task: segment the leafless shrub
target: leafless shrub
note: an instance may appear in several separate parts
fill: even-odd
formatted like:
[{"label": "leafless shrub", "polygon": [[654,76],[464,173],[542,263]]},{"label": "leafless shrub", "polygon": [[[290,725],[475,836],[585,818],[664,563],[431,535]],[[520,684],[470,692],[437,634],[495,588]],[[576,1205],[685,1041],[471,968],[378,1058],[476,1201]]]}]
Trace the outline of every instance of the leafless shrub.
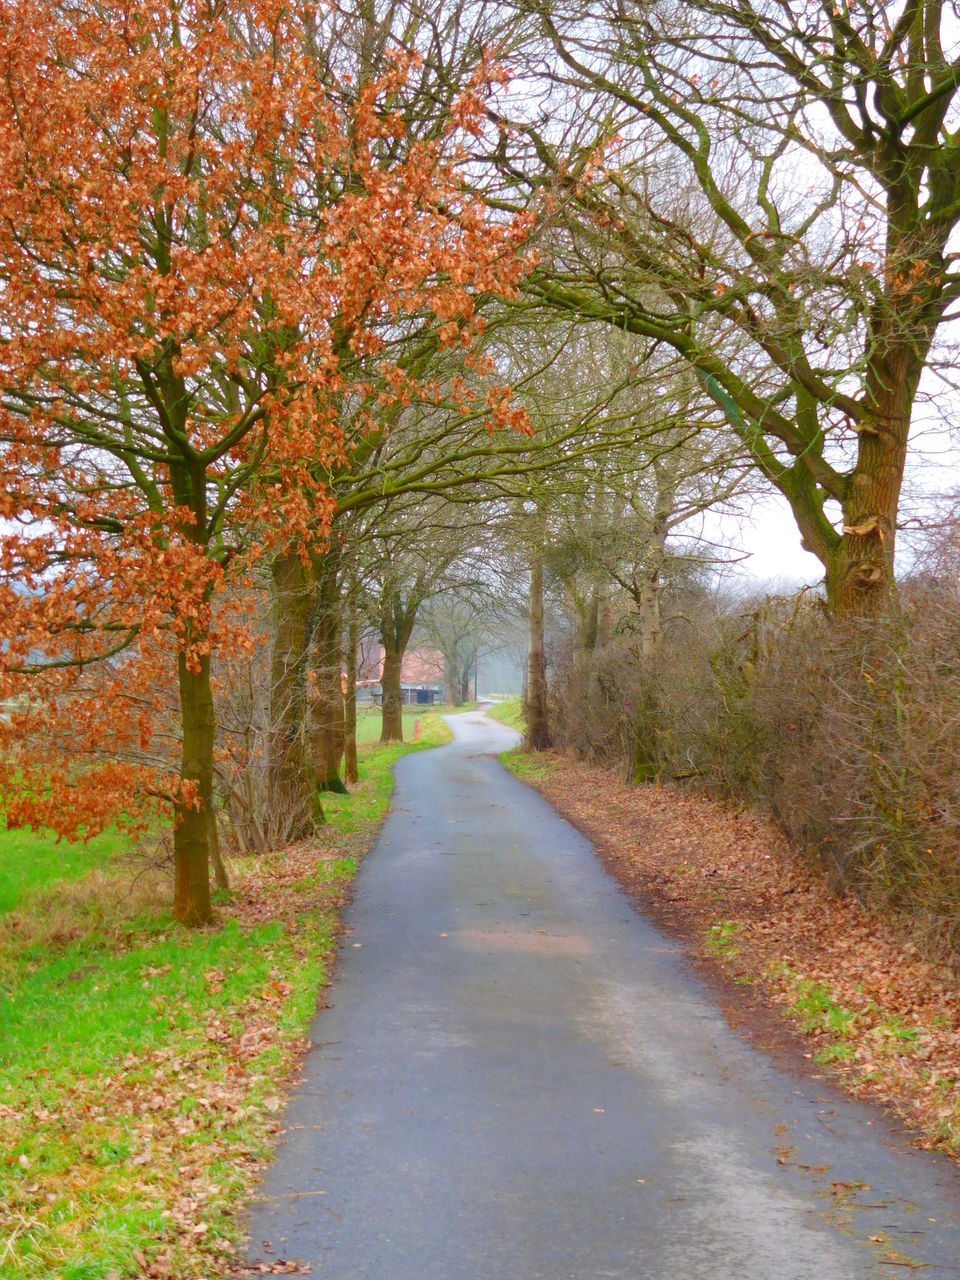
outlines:
[{"label": "leafless shrub", "polygon": [[558,741],[579,757],[613,765],[628,755],[631,737],[630,716],[630,690],[635,671],[636,656],[630,644],[618,641],[585,653],[577,652],[571,639],[560,646],[555,646],[552,654],[557,673],[553,689],[552,714]]},{"label": "leafless shrub", "polygon": [[918,580],[904,587],[899,612],[867,628],[840,629],[808,616],[789,629],[757,674],[748,695],[754,718],[764,735],[754,763],[756,792],[769,801],[793,844],[823,863],[837,884],[851,886],[865,898],[911,917],[927,948],[960,948],[960,594],[940,581]]},{"label": "leafless shrub", "polygon": [[692,778],[743,803],[760,803],[772,809],[794,847],[827,870],[833,882],[873,904],[900,913],[928,953],[960,949],[960,576],[951,551],[902,586],[897,611],[870,625],[843,627],[832,623],[810,595],[712,610],[703,607],[692,625],[667,627],[656,660],[643,664],[628,638],[587,654],[561,656],[554,688],[560,742],[581,756],[621,765],[637,782],[650,777]]},{"label": "leafless shrub", "polygon": [[252,594],[253,613],[249,622],[249,646],[219,660],[215,670],[214,685],[217,726],[215,765],[215,797],[217,810],[226,818],[228,843],[241,854],[262,853],[288,844],[296,837],[297,797],[285,792],[270,764],[281,728],[273,720],[284,712],[272,683],[271,652],[273,633],[270,596],[265,588]]}]

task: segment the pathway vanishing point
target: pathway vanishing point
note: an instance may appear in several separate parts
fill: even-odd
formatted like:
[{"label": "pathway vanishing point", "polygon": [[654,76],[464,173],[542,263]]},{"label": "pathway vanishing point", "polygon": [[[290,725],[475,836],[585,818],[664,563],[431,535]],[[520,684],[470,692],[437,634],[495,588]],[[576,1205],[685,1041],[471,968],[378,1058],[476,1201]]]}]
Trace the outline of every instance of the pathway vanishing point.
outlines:
[{"label": "pathway vanishing point", "polygon": [[730,1029],[677,943],[642,918],[601,866],[588,842],[493,758],[516,740],[511,732],[473,712],[451,720],[456,743],[400,760],[392,812],[359,874],[331,999],[317,1017],[304,1078],[284,1118],[286,1134],[250,1213],[250,1262],[303,1259],[322,1280],[861,1280],[919,1274],[930,1280],[960,1276],[960,1178],[946,1159],[913,1149],[880,1112],[846,1099],[831,1086],[784,1071]]}]

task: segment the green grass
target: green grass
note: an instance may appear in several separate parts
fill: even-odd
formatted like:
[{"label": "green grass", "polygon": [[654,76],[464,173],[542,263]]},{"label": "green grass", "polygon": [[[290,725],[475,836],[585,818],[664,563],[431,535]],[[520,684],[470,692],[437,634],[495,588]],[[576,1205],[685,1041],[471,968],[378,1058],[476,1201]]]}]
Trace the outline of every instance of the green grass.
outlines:
[{"label": "green grass", "polygon": [[901,1017],[895,1014],[887,1014],[871,1000],[860,1013],[838,1004],[825,984],[802,978],[786,965],[775,965],[770,968],[771,976],[788,978],[795,988],[795,999],[788,1012],[799,1022],[801,1031],[807,1034],[818,1034],[830,1037],[815,1055],[815,1061],[822,1065],[854,1061],[856,1054],[856,1041],[867,1040],[871,1045],[871,1056],[880,1058],[893,1057],[912,1052],[916,1048],[919,1038],[919,1030],[904,1023]]},{"label": "green grass", "polygon": [[504,768],[523,781],[530,780],[536,781],[547,779],[555,772],[556,763],[553,757],[539,753],[528,753],[516,748],[498,754],[498,759]]},{"label": "green grass", "polygon": [[840,1062],[850,1062],[855,1056],[855,1049],[853,1045],[842,1042],[829,1043],[814,1055],[813,1060],[819,1065],[829,1065]]},{"label": "green grass", "polygon": [[826,1032],[842,1039],[851,1035],[856,1017],[855,1013],[834,1001],[827,987],[821,983],[803,979],[798,982],[796,999],[789,1012],[800,1021],[801,1030],[805,1033]]},{"label": "green grass", "polygon": [[[162,911],[143,921],[129,949],[118,951],[91,938],[64,948],[28,953],[16,984],[0,998],[3,1038],[0,1050],[0,1107],[30,1119],[6,1135],[0,1179],[0,1200],[18,1211],[23,1228],[0,1267],[0,1276],[98,1280],[110,1274],[138,1275],[137,1251],[147,1255],[169,1229],[163,1213],[175,1199],[178,1161],[196,1159],[196,1144],[215,1143],[218,1194],[204,1214],[212,1242],[230,1236],[227,1220],[217,1221],[239,1184],[230,1162],[231,1149],[266,1150],[262,1105],[280,1045],[304,1030],[334,937],[334,919],[329,912],[309,922],[310,947],[278,921],[245,930],[232,923],[219,930],[184,935]],[[274,1039],[262,1060],[249,1063],[242,1095],[247,1111],[218,1126],[205,1109],[200,1122],[190,1117],[192,1099],[216,1097],[229,1064],[208,1040],[208,1028],[237,1022],[237,1010],[262,992],[281,973],[293,987],[292,996],[278,1013]],[[145,1099],[157,1130],[182,1124],[183,1138],[154,1149],[137,1122],[137,1109]],[[172,1057],[181,1064],[189,1087],[183,1092],[165,1067]],[[210,972],[223,972],[222,984],[206,980]]]},{"label": "green grass", "polygon": [[129,847],[127,838],[116,831],[107,831],[85,843],[68,844],[65,840],[57,843],[55,836],[24,830],[0,830],[0,915],[13,910],[35,890],[47,886],[55,880],[73,880],[106,863],[112,855]]},{"label": "green grass", "polygon": [[526,733],[526,724],[522,708],[522,700],[518,698],[509,698],[496,703],[491,707],[487,709],[486,714],[489,718],[504,724],[522,734]]},{"label": "green grass", "polygon": [[[388,807],[393,788],[392,767],[399,758],[412,752],[444,745],[452,741],[453,735],[442,716],[450,712],[443,708],[431,708],[419,714],[421,729],[419,737],[414,740],[411,723],[409,739],[401,743],[380,745],[369,741],[360,746],[359,771],[364,789],[345,795],[325,793],[322,800],[324,813],[329,823],[342,832],[352,833],[369,824],[381,821]],[[403,730],[407,733],[406,721]]]},{"label": "green grass", "polygon": [[720,920],[705,931],[704,942],[707,951],[711,954],[718,957],[732,957],[736,955],[738,950],[736,938],[738,926],[734,921]]},{"label": "green grass", "polygon": [[[404,740],[409,743],[413,740],[416,722],[420,720],[422,731],[425,724],[434,717],[449,714],[459,714],[476,708],[477,703],[466,703],[458,707],[447,704],[427,706],[405,706],[402,711]],[[382,716],[380,708],[372,704],[360,704],[357,711],[357,740],[359,746],[379,741],[382,723]]]},{"label": "green grass", "polygon": [[[238,1229],[233,1215],[249,1181],[251,1161],[267,1157],[281,1092],[313,1014],[335,948],[339,904],[390,803],[393,764],[403,754],[448,742],[453,734],[438,714],[426,712],[417,742],[361,748],[361,784],[348,796],[325,796],[326,828],[315,851],[270,855],[233,866],[252,888],[219,905],[227,920],[218,928],[186,932],[173,922],[166,905],[170,882],[156,871],[135,881],[138,867],[118,836],[71,849],[16,832],[0,835],[4,891],[16,908],[0,919],[0,1276],[5,1280],[99,1280],[140,1276],[160,1249],[169,1275],[221,1274]],[[252,1030],[268,1032],[242,1049]]]}]

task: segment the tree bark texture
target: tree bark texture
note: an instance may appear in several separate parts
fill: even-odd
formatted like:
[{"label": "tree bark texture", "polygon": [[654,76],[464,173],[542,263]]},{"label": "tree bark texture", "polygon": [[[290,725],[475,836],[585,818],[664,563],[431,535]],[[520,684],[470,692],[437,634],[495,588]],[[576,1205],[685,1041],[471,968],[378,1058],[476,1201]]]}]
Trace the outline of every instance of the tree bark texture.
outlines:
[{"label": "tree bark texture", "polygon": [[383,643],[384,651],[381,680],[382,698],[382,715],[381,742],[403,741],[401,675],[403,654],[397,647],[392,637],[387,636]]},{"label": "tree bark texture", "polygon": [[641,558],[639,580],[636,584],[635,599],[639,614],[642,663],[648,669],[658,653],[661,636],[661,601],[663,572],[667,557],[666,543],[671,521],[676,509],[676,480],[662,459],[656,459],[653,465],[655,484],[655,497],[649,533]]},{"label": "tree bark texture", "polygon": [[271,747],[269,769],[269,804],[282,807],[287,820],[284,825],[290,839],[302,839],[311,834],[322,817],[307,756],[304,728],[307,703],[306,681],[314,607],[315,588],[314,573],[294,550],[277,554],[272,563],[275,617],[275,632],[271,668]]},{"label": "tree bark texture", "polygon": [[346,792],[339,774],[345,747],[345,713],[342,680],[342,622],[337,557],[329,552],[318,564],[316,606],[311,645],[311,681],[308,720],[308,736],[314,783],[318,791]]},{"label": "tree bark texture", "polygon": [[826,582],[828,601],[832,614],[839,619],[866,619],[878,616],[888,608],[894,591],[894,566],[897,514],[907,451],[911,412],[919,379],[919,369],[911,352],[890,350],[880,369],[870,370],[868,400],[875,407],[858,432],[856,463],[848,481],[843,507],[843,528],[839,542],[827,559]]},{"label": "tree bark texture", "polygon": [[639,577],[634,579],[634,598],[638,610],[640,629],[639,683],[634,693],[634,737],[631,766],[633,782],[637,784],[658,777],[660,762],[659,736],[662,719],[659,708],[660,695],[656,667],[656,659],[660,648],[662,625],[661,605],[664,567],[667,559],[667,537],[676,508],[676,479],[662,459],[654,461],[655,495],[649,533],[640,558]]},{"label": "tree bark texture", "polygon": [[344,698],[344,781],[348,786],[356,784],[359,780],[357,748],[357,657],[359,645],[359,625],[357,604],[355,592],[351,592],[348,607],[346,664],[346,688]]},{"label": "tree bark texture", "polygon": [[213,917],[210,892],[209,863],[209,816],[212,811],[214,735],[215,729],[209,655],[204,655],[189,664],[185,655],[178,656],[178,673],[183,732],[180,779],[194,788],[201,804],[178,802],[175,807],[174,845],[175,882],[174,919],[187,926],[194,927],[209,923]]},{"label": "tree bark texture", "polygon": [[526,742],[529,748],[537,751],[547,749],[551,744],[548,714],[543,601],[543,548],[541,543],[535,547],[532,555],[530,573],[529,640],[526,704],[525,709],[527,728]]},{"label": "tree bark texture", "polygon": [[385,586],[381,599],[380,637],[384,655],[381,680],[382,696],[382,725],[380,742],[403,741],[402,714],[402,663],[414,626],[418,609],[423,598],[422,594],[412,593],[405,604],[396,590]]},{"label": "tree bark texture", "polygon": [[580,624],[578,628],[578,641],[581,652],[588,654],[593,652],[597,645],[599,626],[599,594],[596,584],[590,588],[590,593],[584,604],[582,614],[579,620]]},{"label": "tree bark texture", "polygon": [[611,636],[611,601],[608,583],[604,582],[597,589],[597,644],[600,649],[609,643]]},{"label": "tree bark texture", "polygon": [[464,700],[462,689],[462,674],[458,647],[456,645],[452,648],[444,648],[444,672],[445,700],[454,707],[460,706]]},{"label": "tree bark texture", "polygon": [[208,812],[210,857],[210,863],[213,869],[215,884],[219,890],[229,892],[230,888],[229,876],[221,852],[216,806],[212,802]]}]

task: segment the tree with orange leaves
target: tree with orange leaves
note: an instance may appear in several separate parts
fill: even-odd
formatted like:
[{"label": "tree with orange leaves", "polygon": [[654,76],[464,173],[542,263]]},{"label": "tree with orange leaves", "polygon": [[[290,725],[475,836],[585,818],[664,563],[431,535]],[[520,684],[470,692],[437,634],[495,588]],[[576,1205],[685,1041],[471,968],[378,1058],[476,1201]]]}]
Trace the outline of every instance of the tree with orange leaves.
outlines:
[{"label": "tree with orange leaves", "polygon": [[[113,820],[137,828],[159,802],[174,812],[175,917],[191,926],[211,919],[206,811],[211,803],[215,722],[210,671],[215,652],[245,644],[244,629],[224,624],[216,601],[266,550],[292,549],[306,561],[323,542],[333,506],[320,477],[342,458],[339,415],[346,400],[370,400],[372,370],[388,389],[373,399],[381,406],[416,393],[407,374],[388,363],[383,330],[428,323],[441,343],[470,342],[476,292],[510,293],[520,273],[521,223],[493,223],[466,197],[456,176],[464,136],[476,128],[491,70],[484,64],[432,141],[408,148],[399,164],[383,166],[377,140],[403,134],[403,118],[392,106],[406,76],[402,58],[344,109],[318,79],[309,14],[280,0],[95,0],[77,5],[11,0],[0,13],[0,276],[3,304],[0,526],[0,797],[9,822],[46,826],[67,837],[94,833]],[[121,762],[120,747],[148,744],[160,711],[156,691],[175,671],[179,697],[180,765],[167,770]]]}]

